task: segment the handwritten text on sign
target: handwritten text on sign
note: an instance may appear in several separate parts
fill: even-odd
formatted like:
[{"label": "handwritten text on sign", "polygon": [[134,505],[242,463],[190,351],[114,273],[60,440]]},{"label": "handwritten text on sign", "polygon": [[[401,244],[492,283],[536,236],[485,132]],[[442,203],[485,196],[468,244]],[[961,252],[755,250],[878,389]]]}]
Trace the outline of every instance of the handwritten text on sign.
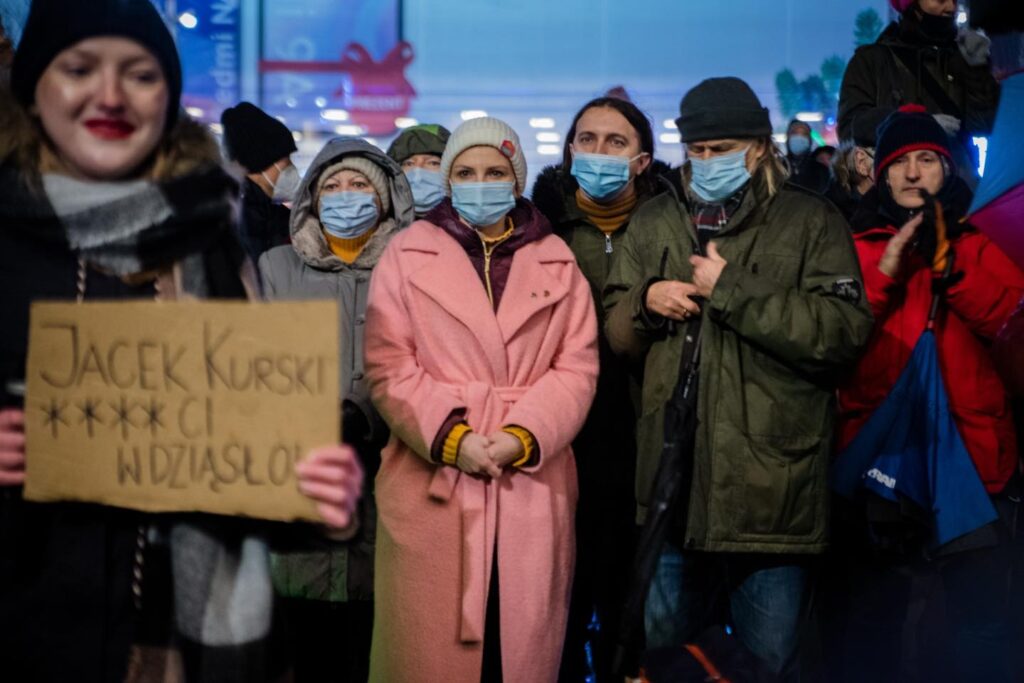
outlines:
[{"label": "handwritten text on sign", "polygon": [[33,500],[80,500],[150,511],[200,511],[274,519],[317,519],[312,504],[297,490],[294,466],[312,448],[339,440],[338,335],[337,308],[332,301],[272,304],[222,303],[109,302],[80,304],[36,303],[32,309],[26,400],[27,460],[26,497]]}]

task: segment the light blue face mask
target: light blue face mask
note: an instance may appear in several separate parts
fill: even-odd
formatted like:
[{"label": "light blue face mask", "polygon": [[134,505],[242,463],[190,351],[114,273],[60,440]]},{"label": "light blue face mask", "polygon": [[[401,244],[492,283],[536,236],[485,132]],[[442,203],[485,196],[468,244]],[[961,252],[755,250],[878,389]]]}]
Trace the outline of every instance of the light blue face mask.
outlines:
[{"label": "light blue face mask", "polygon": [[319,218],[326,231],[333,236],[342,239],[351,239],[361,236],[378,223],[379,213],[374,194],[354,191],[344,191],[321,196]]},{"label": "light blue face mask", "polygon": [[484,227],[496,224],[515,206],[516,200],[513,192],[515,184],[513,181],[481,182],[452,183],[452,205],[462,218],[473,226]]},{"label": "light blue face mask", "polygon": [[731,196],[746,184],[751,177],[746,165],[747,147],[736,152],[704,160],[690,157],[691,173],[690,187],[703,201],[718,202]]},{"label": "light blue face mask", "polygon": [[414,202],[414,209],[417,214],[423,214],[433,208],[445,198],[444,178],[440,172],[419,167],[415,167],[406,172],[406,176],[412,191]]},{"label": "light blue face mask", "polygon": [[631,158],[619,156],[574,152],[571,170],[571,174],[575,177],[583,191],[592,199],[599,200],[612,197],[619,193],[630,181],[630,163],[641,155]]},{"label": "light blue face mask", "polygon": [[802,135],[792,135],[788,137],[787,144],[792,155],[796,156],[800,156],[810,151],[811,142],[809,137]]}]

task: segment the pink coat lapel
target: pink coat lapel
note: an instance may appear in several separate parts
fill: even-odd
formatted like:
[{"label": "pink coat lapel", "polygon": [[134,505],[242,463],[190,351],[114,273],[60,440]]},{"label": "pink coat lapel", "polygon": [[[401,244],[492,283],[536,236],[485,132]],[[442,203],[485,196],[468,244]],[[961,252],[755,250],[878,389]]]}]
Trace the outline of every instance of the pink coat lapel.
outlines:
[{"label": "pink coat lapel", "polygon": [[573,257],[569,249],[561,240],[547,239],[525,245],[515,253],[504,293],[497,312],[497,320],[503,338],[507,344],[524,324],[538,312],[549,306],[553,306],[568,294],[567,286],[550,274],[543,264],[558,262],[573,262]]},{"label": "pink coat lapel", "polygon": [[441,229],[436,227],[429,232],[421,231],[411,235],[402,245],[403,251],[419,251],[437,255],[428,264],[409,275],[409,284],[432,299],[454,318],[460,322],[477,338],[497,381],[504,382],[508,376],[507,361],[504,342],[485,291],[479,277],[461,246]]}]

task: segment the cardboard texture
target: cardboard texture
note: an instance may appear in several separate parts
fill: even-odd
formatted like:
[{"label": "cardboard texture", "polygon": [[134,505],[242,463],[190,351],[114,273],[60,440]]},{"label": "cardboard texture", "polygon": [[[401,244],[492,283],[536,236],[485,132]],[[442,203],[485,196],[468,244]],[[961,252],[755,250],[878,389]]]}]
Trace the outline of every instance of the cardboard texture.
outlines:
[{"label": "cardboard texture", "polygon": [[313,448],[340,440],[338,310],[334,301],[280,303],[156,302],[36,303],[32,305],[25,409],[27,442],[25,498],[36,501],[85,501],[152,512],[195,511],[278,520],[319,520],[312,502],[299,492],[293,466]]}]

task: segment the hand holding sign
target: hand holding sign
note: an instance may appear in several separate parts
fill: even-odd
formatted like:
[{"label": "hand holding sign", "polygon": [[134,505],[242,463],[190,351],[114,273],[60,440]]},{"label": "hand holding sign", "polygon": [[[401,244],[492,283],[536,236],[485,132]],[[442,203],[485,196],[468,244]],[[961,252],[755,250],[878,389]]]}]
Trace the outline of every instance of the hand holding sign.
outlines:
[{"label": "hand holding sign", "polygon": [[0,486],[10,486],[23,484],[24,479],[25,449],[24,420],[24,412],[18,409],[8,408],[0,411]]},{"label": "hand holding sign", "polygon": [[305,459],[296,465],[300,491],[315,501],[318,512],[328,526],[334,529],[355,531],[353,525],[356,507],[361,495],[364,473],[354,450],[346,445],[336,445],[316,449]]}]

